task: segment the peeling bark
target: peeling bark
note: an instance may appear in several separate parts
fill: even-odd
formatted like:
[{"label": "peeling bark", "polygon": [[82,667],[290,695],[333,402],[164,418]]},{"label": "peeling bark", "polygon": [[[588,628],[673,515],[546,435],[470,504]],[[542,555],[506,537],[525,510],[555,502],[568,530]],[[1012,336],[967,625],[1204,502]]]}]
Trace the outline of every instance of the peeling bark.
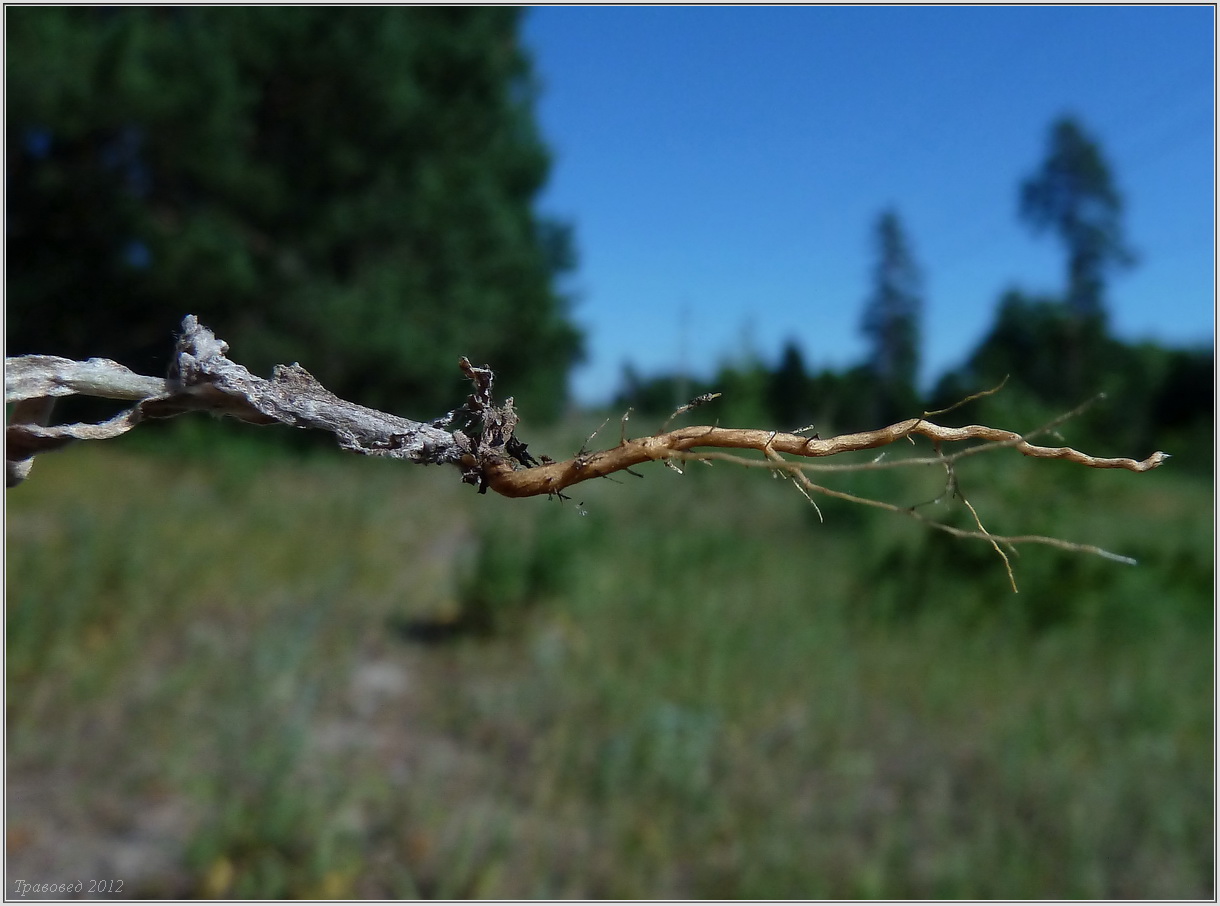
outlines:
[{"label": "peeling bark", "polygon": [[[28,356],[5,359],[6,403],[16,403],[6,433],[7,485],[12,486],[28,476],[33,455],[57,449],[75,440],[100,440],[120,436],[147,418],[166,418],[193,411],[204,411],[258,425],[282,424],[334,433],[342,449],[425,464],[458,463],[468,452],[455,432],[344,401],[327,390],[300,364],[276,366],[270,379],[259,378],[227,357],[228,347],[192,315],[185,318],[167,379],[141,376],[106,358],[81,362],[50,356]],[[136,405],[100,424],[46,425],[54,398],[76,394],[104,398],[137,400]]]}]

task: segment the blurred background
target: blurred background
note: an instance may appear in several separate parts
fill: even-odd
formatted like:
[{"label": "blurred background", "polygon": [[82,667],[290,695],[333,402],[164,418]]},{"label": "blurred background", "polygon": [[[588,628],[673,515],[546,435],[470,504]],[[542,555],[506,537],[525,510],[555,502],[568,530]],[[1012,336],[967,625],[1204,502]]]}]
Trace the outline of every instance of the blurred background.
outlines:
[{"label": "blurred background", "polygon": [[[1101,392],[1106,395],[1053,439],[1102,456],[1174,455],[1155,473],[1100,472],[998,452],[961,462],[957,480],[993,532],[1060,536],[1137,558],[1137,567],[1028,545],[1013,560],[1019,595],[992,548],[835,500],[816,512],[786,483],[722,464],[577,486],[571,499],[511,501],[476,495],[453,474],[340,455],[330,438],[186,418],[43,458],[6,503],[7,882],[123,881],[117,896],[292,897],[1213,898],[1214,9],[1208,8],[38,8],[6,9],[6,354],[106,355],[148,375],[164,372],[182,315],[195,313],[255,372],[298,360],[339,396],[420,419],[439,417],[466,397],[457,356],[494,366],[499,396],[515,396],[531,450],[558,458],[617,439],[620,415],[642,435],[699,392],[724,393],[690,419],[829,434],[879,426],[1008,383],[940,420],[1029,431]],[[897,469],[827,475],[827,486],[909,507],[943,495],[943,472]],[[960,504],[946,498],[921,512],[968,529]]]}]

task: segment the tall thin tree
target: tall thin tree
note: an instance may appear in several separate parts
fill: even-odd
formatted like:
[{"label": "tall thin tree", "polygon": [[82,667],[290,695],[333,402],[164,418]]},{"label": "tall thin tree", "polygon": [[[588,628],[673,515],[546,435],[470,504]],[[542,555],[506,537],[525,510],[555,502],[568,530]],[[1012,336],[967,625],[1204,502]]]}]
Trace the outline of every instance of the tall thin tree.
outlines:
[{"label": "tall thin tree", "polygon": [[877,383],[878,416],[886,420],[901,415],[900,409],[915,404],[920,348],[920,326],[923,304],[923,278],[900,218],[894,209],[886,209],[877,219],[874,235],[876,257],[872,277],[872,290],[866,302],[861,327],[869,342],[868,367]]},{"label": "tall thin tree", "polygon": [[1105,282],[1108,271],[1134,263],[1134,256],[1126,242],[1122,225],[1123,199],[1115,183],[1111,169],[1098,143],[1074,117],[1064,116],[1053,123],[1049,132],[1046,155],[1038,169],[1022,183],[1020,190],[1020,216],[1037,232],[1052,231],[1060,238],[1067,250],[1067,283],[1065,300],[1071,314],[1080,320],[1105,320]]}]

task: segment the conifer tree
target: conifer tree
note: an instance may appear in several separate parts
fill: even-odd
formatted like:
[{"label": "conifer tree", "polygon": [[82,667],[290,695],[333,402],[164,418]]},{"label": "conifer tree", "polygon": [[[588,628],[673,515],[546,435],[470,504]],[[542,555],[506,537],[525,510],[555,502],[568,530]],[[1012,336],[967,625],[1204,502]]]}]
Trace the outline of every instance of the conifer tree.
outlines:
[{"label": "conifer tree", "polygon": [[[1062,117],[1051,125],[1046,155],[1038,170],[1022,183],[1020,191],[1020,214],[1035,231],[1053,231],[1063,243],[1066,253],[1066,284],[1063,297],[1065,345],[1061,356],[1042,366],[1043,370],[1057,369],[1061,375],[1058,385],[1070,399],[1086,395],[1112,344],[1107,332],[1105,294],[1106,276],[1116,268],[1133,265],[1135,257],[1126,244],[1122,223],[1123,201],[1099,143],[1073,117]],[[1047,358],[1050,352],[1043,348],[1039,355]]]},{"label": "conifer tree", "polygon": [[1132,265],[1135,257],[1126,245],[1121,220],[1123,201],[1098,142],[1073,117],[1062,117],[1051,125],[1045,157],[1037,170],[1022,183],[1020,194],[1020,216],[1036,231],[1053,231],[1063,243],[1067,252],[1066,304],[1073,316],[1081,320],[1104,319],[1105,276],[1112,268]]},{"label": "conifer tree", "polygon": [[919,364],[920,325],[923,304],[922,277],[898,214],[891,209],[880,214],[875,227],[875,262],[873,270],[873,288],[865,306],[862,328],[869,342],[868,367],[875,385],[879,419],[886,420],[898,417],[914,408]]},{"label": "conifer tree", "polygon": [[533,116],[534,80],[518,37],[521,9],[502,7],[119,7],[23,7],[7,10],[8,138],[8,351],[110,356],[144,370],[167,356],[165,326],[192,310],[215,325],[262,369],[284,360],[309,361],[327,387],[373,406],[427,412],[452,401],[454,364],[460,354],[495,364],[503,386],[533,418],[556,412],[581,341],[553,278],[574,263],[569,229],[539,217],[533,207],[550,165]]}]

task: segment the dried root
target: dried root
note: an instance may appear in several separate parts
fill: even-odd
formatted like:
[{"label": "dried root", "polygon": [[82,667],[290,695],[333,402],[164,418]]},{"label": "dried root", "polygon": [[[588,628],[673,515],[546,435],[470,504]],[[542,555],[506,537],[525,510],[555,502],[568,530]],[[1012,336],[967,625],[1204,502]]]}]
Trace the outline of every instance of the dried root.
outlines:
[{"label": "dried root", "polygon": [[[536,460],[515,433],[519,421],[511,398],[498,405],[493,399],[494,373],[461,358],[459,366],[475,388],[461,407],[432,422],[418,422],[344,401],[331,393],[298,364],[276,367],[268,381],[227,359],[228,346],[192,316],[186,316],[167,379],[141,376],[110,360],[92,359],[82,362],[50,356],[27,356],[5,359],[6,402],[14,405],[6,431],[7,484],[11,486],[27,479],[34,456],[79,440],[96,440],[119,436],[147,418],[165,418],[191,411],[205,411],[260,425],[277,423],[331,432],[344,450],[426,464],[452,464],[461,468],[463,480],[507,497],[553,496],[580,482],[612,475],[653,460],[679,470],[686,460],[719,460],[768,469],[787,476],[812,504],[821,495],[901,513],[958,537],[986,539],[1013,575],[1006,551],[1021,543],[1036,543],[1133,562],[1095,547],[1039,536],[1003,536],[990,533],[958,486],[954,465],[962,458],[1008,447],[1028,457],[1065,460],[1085,467],[1143,472],[1159,467],[1169,455],[1158,451],[1143,460],[1095,457],[1066,446],[1039,446],[1030,441],[1081,411],[1077,409],[1032,432],[1022,434],[981,425],[945,427],[928,420],[950,410],[942,410],[873,430],[826,438],[765,430],[696,426],[667,430],[675,418],[720,396],[707,393],[676,409],[657,434],[636,438],[626,437],[627,414],[622,415],[619,444],[594,453],[586,449],[598,432],[594,432],[575,456],[565,461]],[[960,499],[971,514],[977,530],[963,529],[931,520],[916,507],[903,507],[822,486],[808,478],[814,472],[889,468],[937,464],[946,470],[946,495]],[[131,408],[100,424],[49,425],[55,398],[74,394],[135,401]],[[818,462],[838,454],[879,448],[919,436],[931,439],[936,455],[847,465]],[[765,459],[748,458],[725,450],[761,452]],[[943,445],[972,443],[946,455]],[[998,387],[968,399],[996,392]]]}]

